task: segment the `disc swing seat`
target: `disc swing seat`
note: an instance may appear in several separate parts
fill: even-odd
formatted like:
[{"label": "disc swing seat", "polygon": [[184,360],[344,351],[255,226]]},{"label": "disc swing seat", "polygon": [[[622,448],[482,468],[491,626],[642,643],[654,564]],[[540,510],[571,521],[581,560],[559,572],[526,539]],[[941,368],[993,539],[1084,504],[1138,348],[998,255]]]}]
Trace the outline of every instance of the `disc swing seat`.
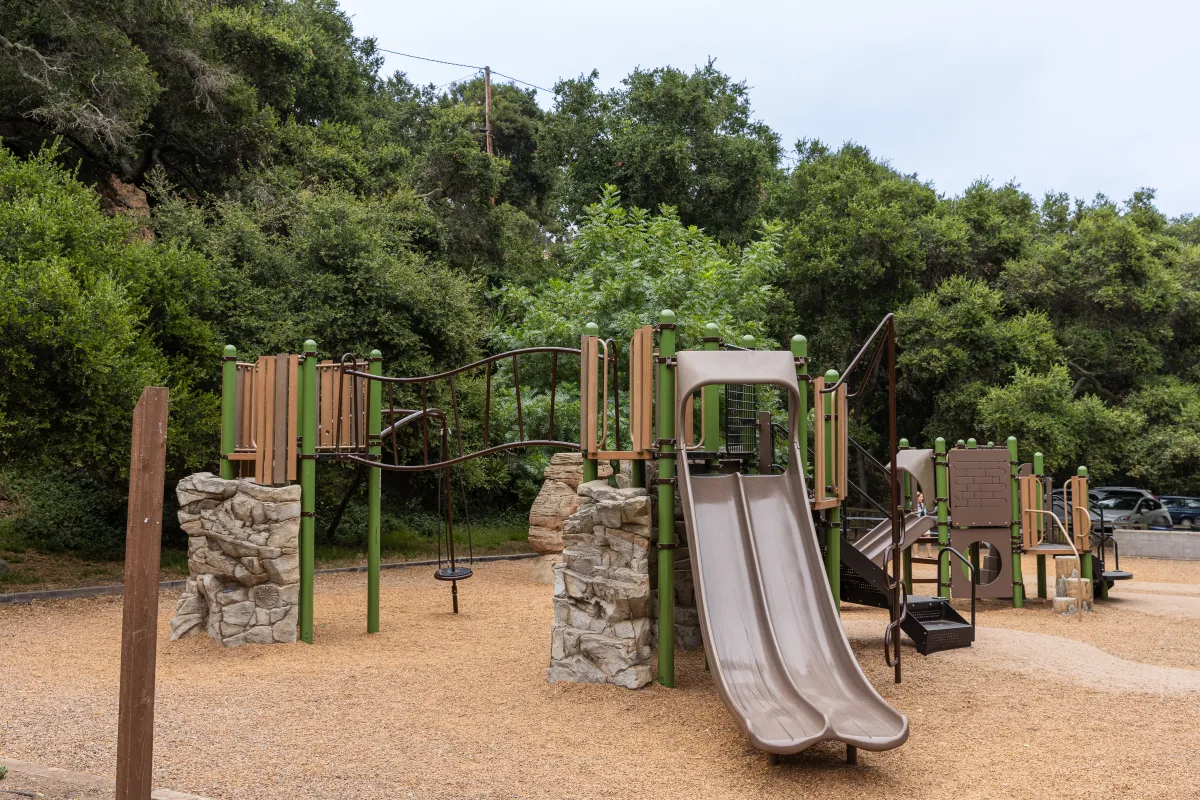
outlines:
[{"label": "disc swing seat", "polygon": [[[439,524],[438,547],[438,567],[434,574],[436,580],[451,583],[452,606],[454,615],[459,613],[457,581],[469,579],[473,574],[471,567],[459,565],[456,556],[453,518],[453,495],[450,468],[446,466],[443,470],[443,480],[439,484],[439,495],[443,484],[446,499],[444,525]],[[460,484],[464,497],[464,517],[466,521],[468,538],[468,564],[474,564],[473,541],[470,521],[466,503],[465,485],[460,466],[459,471]],[[444,552],[442,545],[442,532],[444,526],[446,545]],[[439,513],[441,504],[439,497]]]}]

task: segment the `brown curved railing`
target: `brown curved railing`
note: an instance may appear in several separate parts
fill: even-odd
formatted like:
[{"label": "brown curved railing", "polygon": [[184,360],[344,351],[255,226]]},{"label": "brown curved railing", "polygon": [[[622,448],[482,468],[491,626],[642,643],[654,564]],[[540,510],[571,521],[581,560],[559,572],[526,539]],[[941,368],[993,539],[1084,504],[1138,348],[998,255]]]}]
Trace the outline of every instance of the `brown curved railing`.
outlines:
[{"label": "brown curved railing", "polygon": [[[518,349],[486,357],[454,369],[428,375],[412,377],[394,377],[374,375],[364,371],[343,369],[340,374],[351,377],[350,405],[352,409],[366,408],[366,392],[372,380],[387,388],[381,411],[384,421],[378,445],[390,438],[392,459],[390,464],[367,455],[368,439],[357,426],[352,431],[353,442],[345,451],[337,449],[334,454],[336,458],[399,472],[416,472],[446,468],[471,459],[527,447],[548,447],[577,451],[580,444],[556,439],[554,434],[559,355],[580,357],[581,351],[576,348],[547,346]],[[550,353],[551,361],[547,434],[545,438],[526,438],[518,356]],[[463,443],[456,376],[478,368],[485,369],[486,383],[482,448],[468,452]],[[519,440],[490,445],[493,365],[511,359]],[[401,464],[397,431],[416,423],[421,423],[422,461],[418,464]],[[442,447],[436,461],[430,458],[430,419],[440,424],[442,440],[446,442],[447,426],[453,431],[458,455],[450,455],[447,445]],[[397,407],[393,390],[397,385],[420,387],[421,409]],[[429,384],[441,380],[449,382],[450,412],[429,405]]]}]

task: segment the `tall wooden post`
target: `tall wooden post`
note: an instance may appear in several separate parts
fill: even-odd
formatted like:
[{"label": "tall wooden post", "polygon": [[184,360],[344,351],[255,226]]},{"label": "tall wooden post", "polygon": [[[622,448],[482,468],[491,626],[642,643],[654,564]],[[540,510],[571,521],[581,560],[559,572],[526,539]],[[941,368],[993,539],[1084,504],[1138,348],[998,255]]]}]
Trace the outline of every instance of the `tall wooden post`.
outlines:
[{"label": "tall wooden post", "polygon": [[146,387],[134,411],[127,524],[120,677],[116,783],[116,800],[147,800],[152,790],[153,736],[158,600],[168,407],[168,389],[164,387]]},{"label": "tall wooden post", "polygon": [[493,136],[491,122],[491,107],[492,103],[491,92],[491,73],[490,66],[484,66],[485,90],[485,122],[486,144],[486,151],[489,156],[493,155]]}]

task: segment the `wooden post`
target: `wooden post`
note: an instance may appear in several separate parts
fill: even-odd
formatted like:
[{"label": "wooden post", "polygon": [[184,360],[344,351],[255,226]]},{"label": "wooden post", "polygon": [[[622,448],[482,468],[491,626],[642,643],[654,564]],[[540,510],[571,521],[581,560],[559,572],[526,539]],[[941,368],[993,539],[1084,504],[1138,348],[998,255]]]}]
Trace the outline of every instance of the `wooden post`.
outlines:
[{"label": "wooden post", "polygon": [[168,389],[164,387],[146,387],[134,411],[129,485],[122,630],[116,780],[116,800],[144,800],[152,794],[153,729],[159,580],[168,406]]}]

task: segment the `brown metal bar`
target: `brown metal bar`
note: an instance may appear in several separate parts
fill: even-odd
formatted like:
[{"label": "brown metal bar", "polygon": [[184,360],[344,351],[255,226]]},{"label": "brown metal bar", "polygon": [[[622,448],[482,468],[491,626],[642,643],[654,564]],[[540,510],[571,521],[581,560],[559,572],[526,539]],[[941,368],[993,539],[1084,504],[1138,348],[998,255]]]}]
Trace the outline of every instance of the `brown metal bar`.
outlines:
[{"label": "brown metal bar", "polygon": [[516,403],[518,422],[519,439],[524,441],[523,418],[519,377],[518,360],[515,354],[512,357]]},{"label": "brown metal bar", "polygon": [[[462,456],[464,451],[463,447],[456,391],[456,385],[453,374],[449,378],[449,384],[450,388],[455,431],[458,447],[459,455]],[[519,408],[519,393],[518,395],[518,410]]]},{"label": "brown metal bar", "polygon": [[492,375],[491,364],[485,365],[486,380],[485,403],[485,411],[483,437],[483,446],[488,446],[489,441],[491,396],[492,380]]},{"label": "brown metal bar", "polygon": [[[424,463],[429,464],[429,446],[428,425],[427,416],[422,416],[423,424]],[[421,388],[422,410],[423,414],[428,413],[427,398],[427,384],[422,383]]]},{"label": "brown metal bar", "polygon": [[522,348],[491,356],[451,370],[424,376],[410,377],[398,377],[372,376],[366,372],[352,373],[371,379],[401,384],[416,384],[449,377],[489,363],[493,363],[520,355],[535,353],[561,353],[579,355],[581,350],[575,348],[555,347],[542,347]]},{"label": "brown metal bar", "polygon": [[907,611],[906,602],[902,605],[901,595],[902,587],[900,543],[904,522],[904,513],[902,508],[897,461],[898,457],[898,431],[896,389],[896,349],[894,322],[892,316],[888,314],[886,334],[888,353],[888,385],[890,473],[890,501],[892,512],[891,548],[893,552],[892,565],[893,601],[890,614],[896,632],[893,637],[894,657],[894,680],[898,685],[901,681],[901,667],[900,626]]},{"label": "brown metal bar", "polygon": [[[548,439],[554,439],[554,417],[557,382],[557,366],[558,352],[553,352],[552,357],[551,371],[550,394],[549,421]],[[487,443],[485,440],[485,447]]]},{"label": "brown metal bar", "polygon": [[389,417],[391,421],[391,435],[393,458],[393,464],[398,466],[398,452],[395,421],[395,410],[392,384],[387,384]]},{"label": "brown metal bar", "polygon": [[580,450],[579,443],[551,440],[525,440],[527,441],[505,443],[469,453],[445,461],[413,465],[400,465],[390,466],[373,461],[361,455],[353,453],[336,454],[337,459],[398,472],[414,472],[427,471],[457,464],[474,458],[492,455],[510,450],[528,447],[547,447],[568,450]]}]

